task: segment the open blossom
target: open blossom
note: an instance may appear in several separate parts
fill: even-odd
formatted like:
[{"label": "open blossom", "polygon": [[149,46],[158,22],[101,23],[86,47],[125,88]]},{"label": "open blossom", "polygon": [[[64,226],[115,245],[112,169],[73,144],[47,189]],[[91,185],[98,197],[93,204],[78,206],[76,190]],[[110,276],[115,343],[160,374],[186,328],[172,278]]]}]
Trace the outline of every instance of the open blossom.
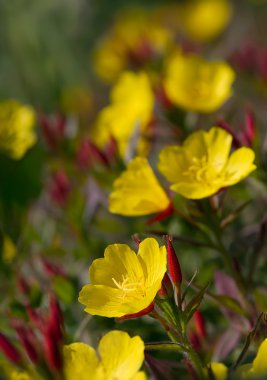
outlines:
[{"label": "open blossom", "polygon": [[230,154],[232,140],[232,136],[222,128],[214,127],[207,131],[198,131],[192,134],[187,138],[182,146],[167,146],[160,152],[158,168],[163,175],[172,183],[171,189],[189,199],[201,199],[213,195],[222,188],[236,184],[249,175],[256,167],[253,162],[255,157],[254,151],[246,147],[239,148]]},{"label": "open blossom", "polygon": [[148,77],[145,73],[123,72],[118,81],[113,88],[111,92],[111,104],[103,109],[100,113],[93,134],[93,140],[99,147],[104,147],[112,137],[116,140],[120,154],[123,158],[127,153],[127,149],[133,136],[137,135],[137,146],[141,143],[140,136],[145,132],[151,119],[154,105],[154,98]]},{"label": "open blossom", "polygon": [[177,54],[171,58],[167,64],[164,85],[166,93],[170,100],[176,105],[190,111],[196,111],[204,113],[210,113],[217,110],[231,96],[232,92],[231,87],[235,77],[234,70],[226,63],[221,61],[215,62],[209,62],[195,55],[187,55]]},{"label": "open blossom", "polygon": [[35,143],[36,141],[36,135],[34,131],[35,115],[33,108],[22,104],[14,100],[0,101],[0,151],[1,151],[14,159],[21,159],[30,147],[31,148]]},{"label": "open blossom", "polygon": [[109,317],[119,317],[140,312],[151,304],[160,288],[163,277],[166,271],[166,250],[165,246],[160,247],[155,239],[151,238],[147,238],[140,243],[137,255],[127,244],[114,244],[107,247],[104,254],[104,258],[94,260],[89,270],[91,284],[84,286],[79,295],[79,301],[86,306],[85,311],[93,315],[97,315]]},{"label": "open blossom", "polygon": [[132,338],[125,332],[119,331],[111,331],[100,340],[98,348],[100,359],[99,359],[95,350],[91,347],[83,343],[74,343],[64,347],[64,361],[65,363],[64,372],[66,380],[72,380],[76,379],[83,380],[113,380],[146,380],[146,374],[139,370],[144,360],[144,344],[140,337],[136,336]]},{"label": "open blossom", "polygon": [[109,200],[109,211],[116,214],[128,216],[136,216],[147,215],[160,212],[166,210],[170,204],[170,200],[158,181],[146,158],[136,157],[128,164],[127,169],[115,181],[113,185],[114,189],[110,195]]},{"label": "open blossom", "polygon": [[208,41],[215,38],[222,32],[229,22],[231,17],[232,11],[231,4],[229,0],[192,0],[186,2],[182,10],[182,15],[181,19],[182,25],[186,34],[194,40],[202,42]]}]

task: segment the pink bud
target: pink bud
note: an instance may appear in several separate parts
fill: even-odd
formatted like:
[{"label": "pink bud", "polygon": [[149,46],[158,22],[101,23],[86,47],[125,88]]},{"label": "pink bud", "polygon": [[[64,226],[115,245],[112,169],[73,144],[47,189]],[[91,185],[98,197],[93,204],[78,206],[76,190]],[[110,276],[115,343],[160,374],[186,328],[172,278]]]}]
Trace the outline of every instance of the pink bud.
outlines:
[{"label": "pink bud", "polygon": [[21,356],[13,344],[11,344],[9,340],[1,333],[0,334],[0,350],[3,352],[7,359],[11,361],[12,363],[17,364],[21,361]]}]

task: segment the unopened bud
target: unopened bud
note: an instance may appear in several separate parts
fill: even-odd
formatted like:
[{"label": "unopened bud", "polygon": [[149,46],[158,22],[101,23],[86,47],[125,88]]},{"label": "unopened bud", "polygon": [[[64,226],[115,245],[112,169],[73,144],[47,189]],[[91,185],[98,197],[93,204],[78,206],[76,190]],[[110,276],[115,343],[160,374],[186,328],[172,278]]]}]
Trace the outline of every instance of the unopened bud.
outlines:
[{"label": "unopened bud", "polygon": [[22,345],[24,348],[29,358],[33,363],[37,363],[39,359],[39,356],[35,346],[33,342],[35,338],[32,332],[23,327],[23,326],[18,325],[13,327],[15,327],[15,328]]},{"label": "unopened bud", "polygon": [[46,362],[49,368],[53,371],[59,371],[61,370],[63,365],[62,350],[62,346],[60,342],[55,339],[53,330],[51,330],[50,326],[47,326],[44,333],[44,350]]},{"label": "unopened bud", "polygon": [[182,274],[180,264],[175,251],[172,244],[172,237],[167,235],[166,237],[167,245],[167,246],[168,265],[170,277],[172,281],[175,286],[179,286],[182,282]]},{"label": "unopened bud", "polygon": [[194,319],[196,331],[198,335],[202,338],[205,338],[206,336],[206,330],[205,321],[201,312],[199,311],[201,310],[196,310],[196,312],[194,314]]},{"label": "unopened bud", "polygon": [[17,364],[21,361],[21,356],[20,354],[13,344],[11,344],[9,340],[1,333],[0,334],[0,350],[3,352],[7,359],[11,361],[12,363]]},{"label": "unopened bud", "polygon": [[173,287],[171,281],[167,272],[166,272],[163,278],[162,282],[161,287],[158,292],[158,294],[159,298],[164,299],[168,299],[173,297]]}]

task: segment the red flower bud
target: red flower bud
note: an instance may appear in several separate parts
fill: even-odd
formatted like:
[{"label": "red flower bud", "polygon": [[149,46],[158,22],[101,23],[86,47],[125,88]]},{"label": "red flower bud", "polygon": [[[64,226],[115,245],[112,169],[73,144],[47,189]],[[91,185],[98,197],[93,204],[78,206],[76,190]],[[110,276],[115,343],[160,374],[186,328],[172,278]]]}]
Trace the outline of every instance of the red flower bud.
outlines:
[{"label": "red flower bud", "polygon": [[109,161],[105,153],[95,145],[92,141],[88,140],[83,140],[85,141],[82,141],[78,150],[76,161],[78,165],[81,169],[85,169],[89,167],[92,164],[96,163],[100,163],[105,166],[109,167]]},{"label": "red flower bud", "polygon": [[124,316],[115,319],[119,322],[125,320],[137,318],[148,314],[153,311],[154,307],[154,302],[152,302],[148,307],[138,312],[139,313],[128,314]]},{"label": "red flower bud", "polygon": [[194,318],[195,326],[197,333],[201,338],[205,338],[206,336],[206,330],[205,321],[201,312],[199,311],[201,310],[196,310],[196,312],[194,314]]},{"label": "red flower bud", "polygon": [[18,335],[19,338],[29,358],[33,363],[37,363],[39,359],[39,356],[36,348],[34,342],[35,344],[36,339],[32,332],[28,330],[19,324],[14,326]]},{"label": "red flower bud", "polygon": [[167,244],[168,265],[170,277],[172,281],[175,286],[179,286],[182,282],[182,274],[180,264],[172,244],[172,237],[170,236],[166,236]]},{"label": "red flower bud", "polygon": [[53,176],[52,180],[52,184],[49,190],[50,195],[54,202],[60,204],[58,205],[63,205],[66,201],[71,190],[71,187],[69,179],[66,174],[63,170],[58,170]]},{"label": "red flower bud", "polygon": [[63,337],[63,318],[61,310],[59,304],[57,300],[54,296],[51,295],[50,298],[49,306],[50,312],[49,318],[47,324],[54,337],[55,342],[56,341],[61,341]]},{"label": "red flower bud", "polygon": [[172,297],[173,295],[173,286],[170,280],[168,273],[166,272],[163,278],[160,290],[159,289],[158,294],[159,298],[164,299],[168,299]]},{"label": "red flower bud", "polygon": [[12,363],[17,364],[21,361],[21,356],[20,354],[13,344],[11,344],[9,340],[1,333],[0,334],[0,350],[3,352],[7,359],[11,361]]},{"label": "red flower bud", "polygon": [[47,326],[44,333],[44,350],[46,362],[49,368],[53,371],[59,371],[61,370],[63,366],[62,349],[62,345],[59,341],[55,339],[53,327],[52,329],[51,326]]}]

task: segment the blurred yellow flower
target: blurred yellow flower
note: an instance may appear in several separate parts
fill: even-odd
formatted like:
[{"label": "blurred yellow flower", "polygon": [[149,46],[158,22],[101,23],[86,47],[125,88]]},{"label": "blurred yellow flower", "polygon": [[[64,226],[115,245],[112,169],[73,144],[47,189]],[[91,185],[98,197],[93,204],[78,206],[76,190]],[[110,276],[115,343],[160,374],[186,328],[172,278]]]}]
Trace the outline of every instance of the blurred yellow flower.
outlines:
[{"label": "blurred yellow flower", "polygon": [[197,56],[193,55],[187,55],[177,54],[171,58],[167,64],[164,85],[167,95],[172,102],[176,105],[187,110],[208,113],[215,111],[231,96],[232,92],[231,87],[235,77],[234,71],[226,62],[208,62]]},{"label": "blurred yellow flower", "polygon": [[164,190],[159,183],[155,175],[146,158],[135,157],[128,165],[126,170],[115,181],[113,185],[114,189],[109,197],[109,211],[116,214],[128,216],[136,216],[147,215],[160,212],[167,209],[170,204],[170,200]]},{"label": "blurred yellow flower", "polygon": [[214,127],[207,131],[198,131],[192,134],[187,138],[182,146],[166,146],[160,153],[158,167],[160,171],[172,184],[171,189],[189,199],[201,199],[213,195],[222,188],[236,184],[249,175],[256,167],[253,163],[255,155],[251,149],[246,147],[239,148],[229,156],[232,142],[232,136],[222,128]]},{"label": "blurred yellow flower", "polygon": [[91,284],[83,287],[79,295],[79,301],[86,306],[85,311],[90,314],[108,317],[119,317],[140,312],[151,304],[161,286],[161,282],[166,271],[166,250],[165,246],[160,247],[155,239],[151,238],[147,238],[140,243],[137,255],[127,244],[114,244],[107,247],[104,254],[104,258],[96,259],[91,266],[89,272]]},{"label": "blurred yellow flower", "polygon": [[88,380],[89,376],[91,380],[145,380],[147,375],[139,370],[144,360],[144,344],[140,337],[136,336],[132,338],[125,332],[119,331],[111,331],[104,336],[100,341],[98,348],[100,359],[99,361],[96,351],[91,347],[83,343],[75,343],[64,347],[64,372],[66,380],[72,380],[76,379],[83,380]]},{"label": "blurred yellow flower", "polygon": [[150,56],[161,55],[167,50],[172,40],[172,36],[169,30],[161,25],[156,19],[151,19],[151,14],[145,10],[140,8],[135,8],[120,13],[115,21],[114,25],[107,36],[97,45],[93,59],[94,67],[97,74],[105,81],[109,82],[115,80],[122,71],[130,64],[140,61],[139,63],[148,59]]},{"label": "blurred yellow flower", "polygon": [[27,150],[35,144],[36,140],[36,136],[34,131],[35,115],[33,108],[22,104],[14,100],[0,101],[0,150],[14,159],[21,159]]},{"label": "blurred yellow flower", "polygon": [[111,92],[111,104],[103,109],[100,113],[96,123],[92,138],[96,144],[102,148],[109,140],[111,136],[116,139],[121,156],[125,157],[131,140],[137,135],[137,144],[141,144],[142,140],[139,136],[147,130],[149,122],[152,116],[154,103],[154,97],[148,76],[144,73],[123,72],[118,81],[113,88]]},{"label": "blurred yellow flower", "polygon": [[11,239],[8,235],[5,235],[4,237],[2,251],[2,257],[4,262],[6,263],[10,263],[14,258],[16,254],[17,250],[15,245]]},{"label": "blurred yellow flower", "polygon": [[214,362],[213,361],[210,365],[212,372],[215,377],[215,380],[226,380],[227,378],[227,374],[228,370],[226,366],[222,363]]},{"label": "blurred yellow flower", "polygon": [[183,10],[181,19],[182,25],[187,35],[194,40],[202,42],[208,41],[215,38],[225,29],[229,22],[231,18],[232,12],[232,8],[231,4],[229,0],[192,0],[185,3]]}]

